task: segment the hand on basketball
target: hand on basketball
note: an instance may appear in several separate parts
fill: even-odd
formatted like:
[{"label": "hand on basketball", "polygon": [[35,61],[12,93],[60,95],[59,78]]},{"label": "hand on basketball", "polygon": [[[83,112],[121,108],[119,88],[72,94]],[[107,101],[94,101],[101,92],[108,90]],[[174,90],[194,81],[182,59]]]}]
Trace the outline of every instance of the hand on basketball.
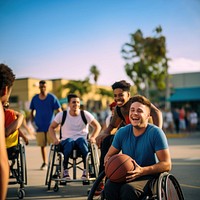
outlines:
[{"label": "hand on basketball", "polygon": [[130,182],[141,176],[142,176],[143,168],[142,170],[142,166],[141,168],[133,159],[134,166],[135,164],[135,169],[132,171],[128,171],[127,174],[126,178],[126,182]]}]

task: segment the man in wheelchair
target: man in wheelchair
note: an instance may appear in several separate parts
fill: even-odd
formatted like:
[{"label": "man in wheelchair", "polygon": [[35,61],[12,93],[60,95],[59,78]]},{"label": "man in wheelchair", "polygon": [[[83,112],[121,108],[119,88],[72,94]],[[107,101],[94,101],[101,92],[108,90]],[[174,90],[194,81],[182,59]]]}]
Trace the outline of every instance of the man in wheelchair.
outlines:
[{"label": "man in wheelchair", "polygon": [[133,96],[131,107],[130,108],[129,117],[131,124],[119,129],[114,138],[112,145],[109,150],[105,157],[104,162],[105,166],[110,157],[122,151],[122,153],[131,156],[134,160],[135,170],[127,172],[126,183],[117,183],[107,180],[104,190],[106,200],[134,200],[139,199],[147,193],[149,181],[156,177],[158,173],[166,172],[171,170],[171,159],[170,155],[167,141],[166,137],[164,133],[161,129],[154,125],[147,123],[150,116],[151,105],[150,101],[146,98],[140,95]]},{"label": "man in wheelchair", "polygon": [[[72,152],[76,146],[80,151],[83,159],[84,170],[81,178],[84,179],[87,177],[86,170],[86,159],[88,152],[88,145],[87,138],[90,143],[95,143],[95,139],[99,133],[101,129],[100,123],[96,120],[92,114],[85,110],[80,110],[80,98],[75,94],[69,94],[67,97],[68,103],[68,107],[67,111],[59,112],[55,117],[49,128],[50,137],[53,139],[53,144],[57,145],[59,144],[61,145],[61,149],[64,155],[64,159],[63,168],[64,166],[63,178],[69,180],[71,179],[69,174],[68,165],[69,159]],[[61,124],[60,131],[60,139],[57,138],[55,130]],[[90,137],[88,137],[88,132],[89,124],[92,128],[92,132]]]},{"label": "man in wheelchair", "polygon": [[19,138],[22,137],[27,146],[29,142],[27,137],[21,132],[20,127],[22,125],[24,118],[23,114],[8,108],[10,103],[6,102],[2,105],[4,106],[5,124],[5,137],[7,152],[9,162],[10,172],[10,179],[14,178],[16,180],[14,181],[9,181],[9,184],[20,184],[20,188],[18,190],[18,197],[22,199],[25,196],[24,185],[27,184],[26,159],[25,161],[25,150],[20,143]]}]

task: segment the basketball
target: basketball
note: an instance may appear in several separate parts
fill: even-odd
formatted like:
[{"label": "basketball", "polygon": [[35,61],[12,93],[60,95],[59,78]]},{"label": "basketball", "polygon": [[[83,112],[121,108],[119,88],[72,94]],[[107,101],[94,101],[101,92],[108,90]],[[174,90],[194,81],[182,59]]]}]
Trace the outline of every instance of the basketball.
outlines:
[{"label": "basketball", "polygon": [[111,157],[106,164],[105,169],[105,171],[106,177],[110,179],[111,181],[119,183],[120,182],[126,182],[126,179],[127,171],[131,171],[135,169],[134,163],[132,161],[134,160],[131,157],[125,154],[116,154]]}]

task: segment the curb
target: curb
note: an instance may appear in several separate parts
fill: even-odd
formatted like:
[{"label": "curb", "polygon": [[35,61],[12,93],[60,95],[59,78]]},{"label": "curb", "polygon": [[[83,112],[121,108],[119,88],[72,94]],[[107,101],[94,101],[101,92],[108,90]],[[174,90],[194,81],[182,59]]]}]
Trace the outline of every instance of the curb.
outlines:
[{"label": "curb", "polygon": [[168,139],[171,138],[184,138],[189,136],[189,134],[187,133],[182,133],[178,134],[176,133],[174,134],[166,134],[166,136]]},{"label": "curb", "polygon": [[193,136],[200,136],[200,132],[189,132],[191,133],[186,132],[184,133],[166,133],[166,137],[169,139],[170,138],[185,138]]}]

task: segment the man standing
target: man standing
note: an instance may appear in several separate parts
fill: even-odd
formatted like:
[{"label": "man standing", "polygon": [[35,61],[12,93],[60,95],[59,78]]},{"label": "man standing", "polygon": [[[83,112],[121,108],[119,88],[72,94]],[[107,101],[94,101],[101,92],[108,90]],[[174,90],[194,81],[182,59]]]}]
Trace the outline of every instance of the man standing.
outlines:
[{"label": "man standing", "polygon": [[2,105],[3,104],[8,101],[12,88],[14,80],[15,80],[15,75],[14,75],[12,70],[7,66],[3,64],[0,64],[0,199],[4,200],[6,197],[7,189],[9,174],[9,169],[8,160],[5,143],[5,135],[4,118],[4,114],[3,110]]},{"label": "man standing", "polygon": [[54,111],[57,110],[58,112],[62,111],[61,108],[60,104],[56,96],[50,93],[47,93],[46,88],[46,81],[42,80],[39,83],[39,85],[40,93],[35,95],[32,99],[30,106],[31,112],[31,113],[30,117],[32,122],[36,129],[37,134],[36,135],[37,144],[41,147],[41,151],[43,162],[43,163],[40,169],[43,170],[43,169],[47,169],[47,158],[46,147],[47,143],[50,144],[51,142],[48,132],[49,125],[50,125],[54,117]]}]

